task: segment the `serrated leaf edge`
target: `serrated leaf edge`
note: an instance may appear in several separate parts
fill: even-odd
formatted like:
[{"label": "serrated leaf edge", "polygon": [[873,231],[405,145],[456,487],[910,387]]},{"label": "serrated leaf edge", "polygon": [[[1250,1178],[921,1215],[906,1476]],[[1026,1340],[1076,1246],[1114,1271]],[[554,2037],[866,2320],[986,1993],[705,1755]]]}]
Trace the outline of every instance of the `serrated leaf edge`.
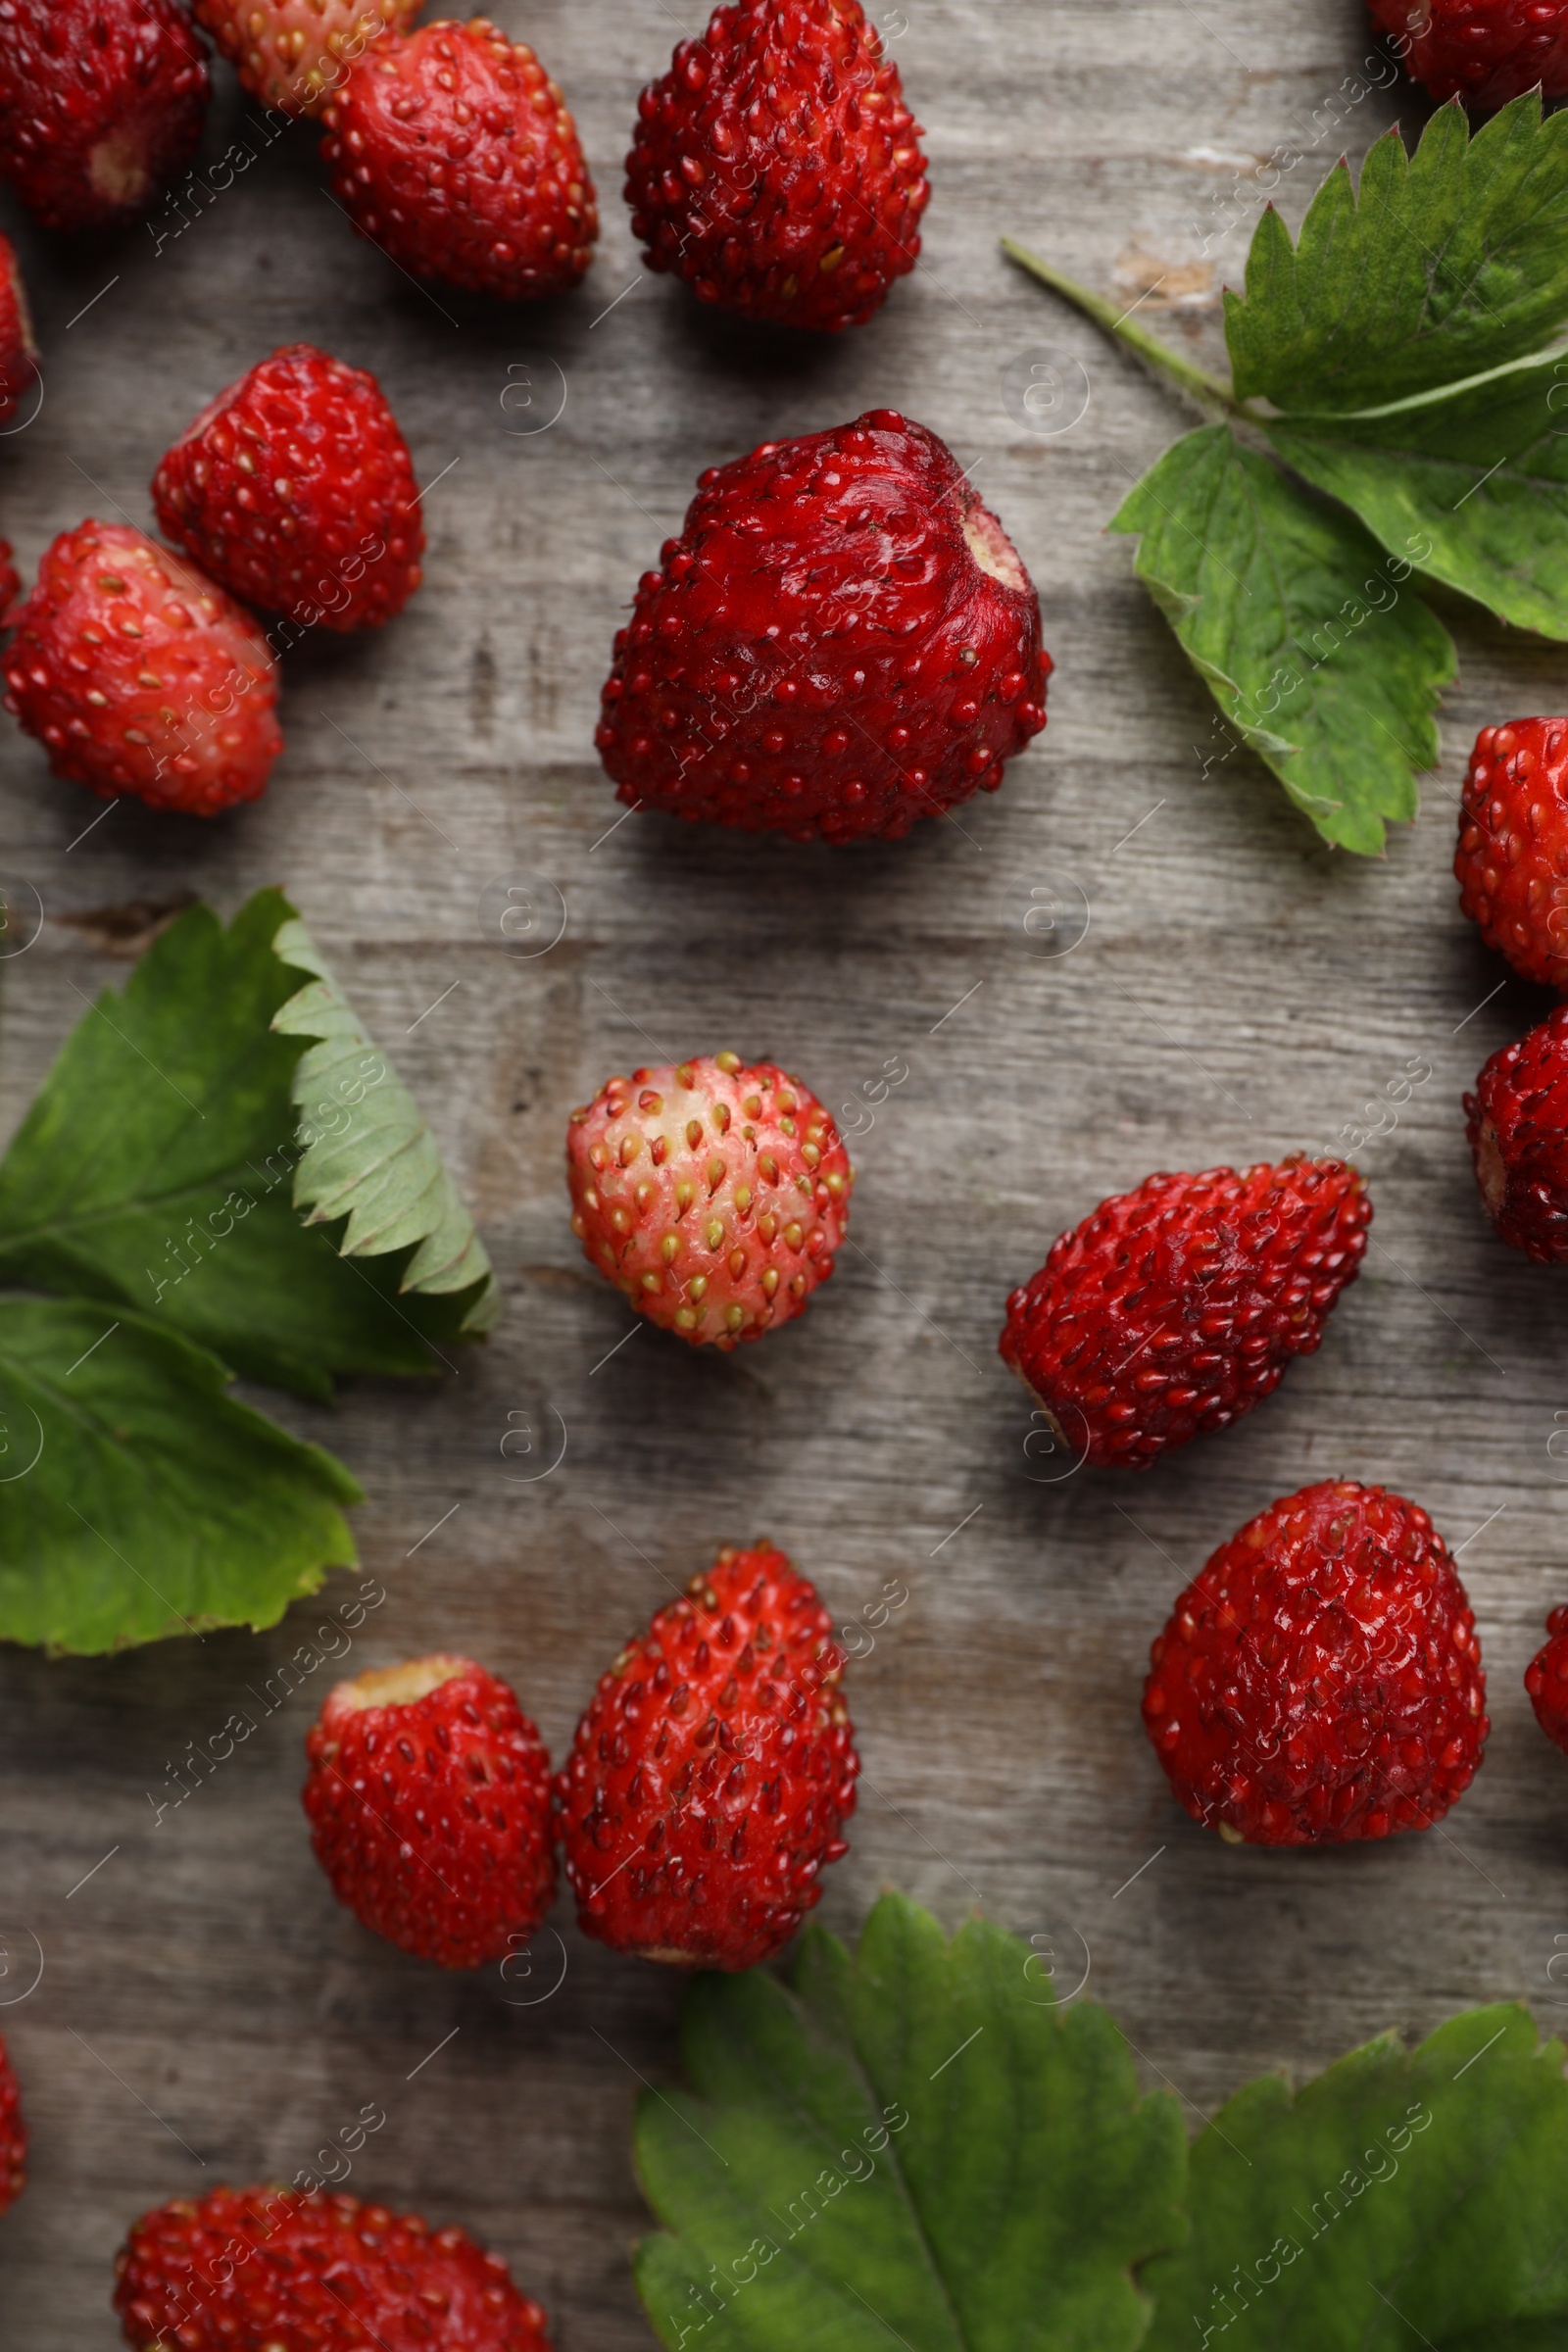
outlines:
[{"label": "serrated leaf edge", "polygon": [[[374,1255],[418,1243],[399,1286],[404,1293],[448,1294],[482,1285],[461,1323],[463,1333],[476,1337],[494,1327],[500,1312],[499,1293],[490,1259],[417,1104],[389,1059],[370,1038],[298,916],[282,923],[271,942],[280,962],[313,977],[273,1014],[272,1030],[311,1040],[296,1065],[290,1096],[301,1117],[293,1200],[311,1223],[349,1218],[340,1251],[345,1255]],[[396,1148],[346,1175],[330,1171],[342,1139],[314,1130],[309,1103],[324,1084],[334,1089],[336,1107],[353,1110],[372,1088],[394,1090],[382,1099],[403,1110],[407,1125]],[[418,1194],[392,1217],[376,1216],[377,1179],[395,1162],[413,1155],[426,1161]],[[363,1064],[368,1056],[379,1067],[368,1079]],[[360,1065],[348,1078],[346,1064]]]}]

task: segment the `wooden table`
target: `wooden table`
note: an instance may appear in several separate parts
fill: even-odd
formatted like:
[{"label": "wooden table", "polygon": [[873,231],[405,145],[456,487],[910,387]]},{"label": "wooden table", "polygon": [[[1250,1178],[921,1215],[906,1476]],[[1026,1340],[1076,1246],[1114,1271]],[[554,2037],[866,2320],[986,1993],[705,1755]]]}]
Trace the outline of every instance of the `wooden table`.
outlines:
[{"label": "wooden table", "polygon": [[[514,314],[421,291],[347,231],[301,128],[174,240],[64,258],[15,219],[49,369],[40,422],[0,449],[0,521],[25,562],[86,513],[146,522],[152,466],[200,403],[280,342],[313,338],[381,376],[429,485],[427,585],[386,635],[311,646],[289,660],[285,758],[262,806],[211,826],[95,806],[5,725],[3,865],[33,881],[48,913],[37,947],[3,970],[3,1116],[16,1122],[88,992],[124,977],[122,908],[282,882],[428,1108],[485,1230],[506,1297],[502,1329],[433,1395],[367,1385],[320,1412],[268,1395],[267,1409],[328,1442],[366,1483],[362,1556],[389,1596],[354,1639],[356,1668],[439,1646],[470,1649],[514,1682],[557,1752],[618,1642],[725,1539],[783,1541],[848,1621],[898,1579],[909,1592],[850,1678],[865,1767],[851,1857],[830,1874],[821,1917],[848,1934],[888,1880],[956,1923],[975,1904],[1077,1965],[1196,2120],[1257,2069],[1316,2066],[1384,2026],[1422,2032],[1463,2002],[1521,1994],[1554,2017],[1553,1953],[1568,1946],[1568,1768],[1536,1731],[1519,1679],[1549,1605],[1567,1597],[1568,1287],[1494,1242],[1478,1210],[1457,1100],[1484,1057],[1544,1008],[1478,944],[1448,878],[1457,779],[1477,725],[1568,700],[1564,657],[1454,610],[1463,667],[1421,820],[1377,863],[1327,853],[1248,758],[1212,764],[1211,709],[1102,523],[1186,418],[1165,390],[999,258],[1005,230],[1127,300],[1168,270],[1142,315],[1210,366],[1223,363],[1214,298],[1263,202],[1253,159],[1300,148],[1279,199],[1294,223],[1326,165],[1423,109],[1400,91],[1324,107],[1370,49],[1357,0],[912,0],[888,24],[933,160],[926,259],[870,328],[821,343],[745,330],[639,271],[618,183],[636,90],[698,16],[652,0],[507,2],[576,108],[607,221],[599,262],[576,296]],[[635,2093],[676,2074],[677,1979],[588,1946],[559,1910],[565,1979],[527,2007],[494,1979],[448,1979],[369,1938],[335,1905],[311,1856],[295,1789],[325,1666],[187,1804],[154,1824],[172,1766],[350,1596],[343,1577],[272,1635],[173,1642],[109,1662],[0,1656],[0,1886],[14,1989],[1,2013],[35,2132],[32,2186],[0,2230],[0,2341],[35,2352],[109,2352],[111,2256],[142,2207],[225,2180],[293,2176],[368,2102],[386,2111],[347,2185],[470,2227],[553,2311],[563,2352],[645,2345],[626,2256],[645,2221],[627,2152]],[[1039,586],[1055,662],[1049,729],[1001,792],[902,844],[839,854],[618,816],[590,742],[612,629],[705,465],[879,405],[904,408],[948,438],[1014,535]],[[1461,1556],[1483,1633],[1494,1730],[1477,1786],[1439,1832],[1362,1850],[1270,1854],[1227,1848],[1175,1810],[1137,1718],[1146,1649],[1181,1581],[1273,1495],[1334,1472],[1388,1483],[1425,1502]],[[1373,1248],[1321,1350],[1248,1423],[1149,1474],[1038,1482],[1027,1400],[995,1355],[1004,1298],[1062,1228],[1152,1170],[1269,1156],[1336,1132],[1414,1057],[1433,1071],[1365,1160],[1378,1208]],[[854,1245],[802,1324],[724,1360],[640,1331],[577,1253],[560,1174],[564,1116],[610,1070],[721,1046],[784,1056],[838,1106],[900,1056],[910,1071],[858,1135]],[[565,930],[547,955],[509,958],[480,914],[487,884],[562,893]],[[1068,431],[1031,431],[1009,387],[1042,351],[1083,365],[1089,405]],[[566,1458],[530,1485],[503,1438],[556,1413]],[[1069,955],[1034,918],[1054,895],[1091,917]],[[227,145],[238,102],[223,79],[211,149]]]}]

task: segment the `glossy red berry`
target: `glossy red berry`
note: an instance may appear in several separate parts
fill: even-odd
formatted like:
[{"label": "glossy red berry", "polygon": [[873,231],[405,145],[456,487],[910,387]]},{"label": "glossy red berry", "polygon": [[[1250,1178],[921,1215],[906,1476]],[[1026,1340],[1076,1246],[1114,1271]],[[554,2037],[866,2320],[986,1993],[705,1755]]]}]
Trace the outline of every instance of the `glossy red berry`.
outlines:
[{"label": "glossy red berry", "polygon": [[865,322],[919,255],[919,221],[929,196],[919,129],[904,101],[900,76],[858,0],[738,0],[715,11],[703,38],[680,43],[666,76],[642,91],[625,190],[650,268],[679,274],[702,300],[749,317],[831,331]]},{"label": "glossy red berry", "polygon": [[22,2114],[19,2087],[4,2041],[0,2038],[0,2215],[21,2194],[25,2184],[25,2164],[28,2142],[27,2131]]},{"label": "glossy red berry", "polygon": [[15,250],[8,239],[0,234],[0,433],[14,431],[30,413],[36,414],[38,363],[27,302]]},{"label": "glossy red berry", "polygon": [[110,799],[128,792],[161,809],[206,816],[260,796],[283,742],[274,717],[278,679],[270,651],[255,618],[186,561],[129,526],[89,521],[57,537],[44,556],[32,594],[13,616],[16,631],[3,657],[7,708],[44,746],[54,772]]},{"label": "glossy red berry", "polygon": [[419,583],[424,538],[416,480],[407,445],[375,378],[305,343],[279,350],[210,403],[161,461],[152,487],[161,527],[232,594],[266,611],[285,613],[301,628],[318,624],[337,632],[381,625],[400,610]]},{"label": "glossy red berry", "polygon": [[814,1289],[830,1275],[846,1230],[854,1173],[831,1115],[806,1086],[772,1062],[745,1065],[730,1053],[611,1078],[591,1103],[571,1113],[566,1152],[573,1227],[587,1256],[650,1321],[691,1343],[730,1348],[801,1314]]},{"label": "glossy red berry", "polygon": [[1454,871],[1461,887],[1461,909],[1476,921],[1489,945],[1500,951],[1523,976],[1559,989],[1568,989],[1568,718],[1530,717],[1480,730],[1463,786]]},{"label": "glossy red berry", "polygon": [[1446,1813],[1473,1778],[1489,1730],[1479,1642],[1472,1611],[1447,1548],[1423,1510],[1396,1495],[1348,1481],[1326,1481],[1274,1503],[1215,1551],[1155,1641],[1142,1706],[1146,1729],[1178,1798],[1193,1817],[1234,1840],[1269,1845],[1345,1842],[1428,1827]]},{"label": "glossy red berry", "polygon": [[1042,645],[1039,601],[1017,553],[938,437],[890,411],[874,411],[852,424],[761,448],[702,477],[682,530],[639,583],[631,623],[617,635],[596,741],[621,801],[688,818],[832,842],[899,835],[1002,781],[1004,764],[1043,727],[1050,660]]},{"label": "glossy red berry", "polygon": [[1224,1428],[1271,1395],[1294,1356],[1316,1350],[1331,1309],[1360,1269],[1373,1208],[1360,1176],[1340,1161],[1294,1158],[1278,1164],[1151,1177],[1133,1192],[1105,1200],[1078,1228],[1057,1238],[1041,1271],[1009,1297],[1000,1353],[1038,1397],[1068,1456],[1100,1466],[1144,1468],[1200,1434]]},{"label": "glossy red berry", "polygon": [[1554,1744],[1568,1754],[1568,1607],[1559,1606],[1550,1613],[1546,1625],[1548,1639],[1532,1659],[1524,1675],[1525,1687],[1541,1728]]},{"label": "glossy red berry", "polygon": [[114,2305],[131,2352],[551,2352],[544,2311],[515,2287],[504,2263],[455,2227],[432,2231],[424,2221],[344,2194],[325,2196],[272,2185],[237,2190],[220,2186],[199,2201],[181,2199],[141,2215],[117,2258]]},{"label": "glossy red berry", "polygon": [[0,0],[0,175],[43,227],[64,231],[119,229],[136,220],[191,161],[200,138],[210,88],[205,49],[185,11],[172,0]]},{"label": "glossy red berry", "polygon": [[1568,0],[1369,0],[1373,22],[1388,36],[1410,76],[1441,102],[1456,97],[1478,110],[1493,111],[1542,83],[1548,99],[1568,92]]},{"label": "glossy red berry", "polygon": [[721,1970],[743,1970],[777,1954],[820,1896],[819,1872],[848,1849],[839,1830],[854,1808],[858,1760],[839,1686],[845,1661],[815,1590],[775,1546],[760,1543],[747,1550],[728,1549],[621,1652],[599,1685],[555,1786],[564,1854],[582,1931],[618,1950],[649,1959]]},{"label": "glossy red berry", "polygon": [[1494,1054],[1479,1073],[1475,1093],[1463,1099],[1477,1180],[1488,1215],[1500,1239],[1542,1263],[1568,1262],[1568,1007],[1563,1005],[1515,1043]]},{"label": "glossy red berry", "polygon": [[508,301],[541,296],[569,289],[589,268],[598,225],[594,192],[570,113],[530,47],[512,43],[489,22],[478,16],[465,23],[441,20],[373,46],[320,111],[327,132],[320,152],[332,170],[332,192],[360,230],[409,272]]},{"label": "glossy red berry", "polygon": [[449,1968],[473,1969],[524,1948],[554,1898],[557,1882],[550,1811],[549,1758],[535,1727],[508,1686],[469,1659],[436,1654],[338,1684],[305,1741],[310,1770],[302,1794],[316,1853],[337,1896],[365,1926],[404,1949]]}]

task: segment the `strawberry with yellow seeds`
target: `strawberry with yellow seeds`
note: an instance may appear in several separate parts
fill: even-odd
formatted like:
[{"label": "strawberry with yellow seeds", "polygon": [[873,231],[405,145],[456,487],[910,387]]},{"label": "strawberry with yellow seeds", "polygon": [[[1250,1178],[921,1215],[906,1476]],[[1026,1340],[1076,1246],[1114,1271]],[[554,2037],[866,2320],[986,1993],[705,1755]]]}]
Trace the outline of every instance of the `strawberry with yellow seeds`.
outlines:
[{"label": "strawberry with yellow seeds", "polygon": [[831,1115],[808,1088],[770,1061],[746,1066],[732,1052],[610,1078],[592,1103],[572,1112],[567,1135],[567,1173],[574,1226],[588,1259],[619,1286],[636,1310],[694,1345],[711,1343],[726,1349],[801,1313],[810,1294],[830,1273],[847,1227],[853,1170]]},{"label": "strawberry with yellow seeds", "polygon": [[262,104],[296,116],[316,112],[341,83],[350,68],[377,41],[408,31],[421,0],[192,0],[193,12],[233,67],[242,85]]}]

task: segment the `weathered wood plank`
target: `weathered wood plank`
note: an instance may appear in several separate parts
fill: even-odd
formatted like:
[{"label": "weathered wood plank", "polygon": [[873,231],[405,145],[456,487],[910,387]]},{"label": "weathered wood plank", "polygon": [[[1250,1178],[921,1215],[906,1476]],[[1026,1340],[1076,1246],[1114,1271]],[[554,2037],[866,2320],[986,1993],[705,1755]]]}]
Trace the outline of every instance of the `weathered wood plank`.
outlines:
[{"label": "weathered wood plank", "polygon": [[[603,257],[578,296],[520,318],[422,296],[333,218],[306,133],[292,134],[177,241],[67,260],[19,225],[50,370],[40,424],[0,451],[0,521],[29,564],[57,528],[117,505],[142,522],[153,463],[201,401],[276,342],[310,336],[382,374],[432,489],[428,587],[385,639],[308,650],[290,665],[286,758],[263,806],[209,829],[121,808],[78,843],[94,808],[9,727],[0,738],[6,866],[34,880],[50,913],[37,949],[4,969],[0,1109],[14,1123],[88,990],[122,973],[70,915],[197,890],[225,906],[280,878],[430,1108],[483,1220],[509,1308],[496,1340],[433,1396],[364,1388],[326,1413],[267,1402],[335,1446],[367,1483],[362,1552],[389,1594],[354,1642],[355,1662],[467,1646],[514,1679],[557,1750],[618,1641],[722,1540],[773,1534],[849,1617],[897,1577],[911,1591],[851,1681],[867,1769],[851,1858],[831,1876],[823,1916],[848,1932],[888,1878],[956,1921],[972,1902],[1093,1962],[1092,1984],[1197,2112],[1260,2066],[1317,2063],[1389,2022],[1421,2029],[1466,1999],[1523,1992],[1549,2014],[1547,1965],[1568,1919],[1568,1773],[1536,1734],[1518,1679],[1548,1604],[1568,1595],[1558,1427],[1568,1294],[1490,1241],[1474,1200],[1456,1101],[1483,1056],[1538,1011],[1461,923],[1446,871],[1462,753],[1482,720],[1562,702],[1563,658],[1459,616],[1463,671],[1422,820],[1375,866],[1329,856],[1241,757],[1201,773],[1210,711],[1102,521],[1184,418],[1163,391],[998,258],[1010,229],[1098,285],[1195,262],[1242,156],[1238,226],[1209,256],[1233,273],[1265,191],[1244,158],[1316,141],[1279,192],[1291,219],[1341,145],[1358,155],[1408,95],[1326,106],[1370,48],[1355,0],[1200,0],[1200,7],[912,0],[897,49],[934,159],[927,263],[868,330],[821,347],[740,330],[638,273],[617,183],[634,93],[676,35],[660,0],[497,12],[535,42],[578,109],[607,219]],[[294,1799],[318,1669],[189,1803],[153,1825],[168,1766],[221,1724],[351,1589],[346,1579],[283,1629],[87,1665],[3,1655],[3,1915],[15,1971],[39,1938],[44,1982],[1,2012],[36,2130],[33,2187],[0,2230],[0,2337],[39,2352],[109,2352],[109,2260],[143,2205],[219,2180],[293,2174],[368,2100],[388,2113],[348,2184],[469,2225],[556,2313],[563,2352],[620,2352],[644,2341],[625,2258],[642,2219],[627,2151],[635,2077],[669,2077],[678,1986],[587,1947],[558,1912],[568,1971],[553,1998],[514,2008],[498,1984],[446,1981],[366,1937],[329,1900]],[[899,847],[834,856],[617,816],[590,750],[597,692],[620,610],[707,463],[876,405],[901,405],[952,439],[1032,564],[1057,663],[1049,731],[997,797]],[[1392,1483],[1431,1507],[1463,1553],[1491,1668],[1494,1731],[1486,1770],[1443,1834],[1362,1852],[1270,1856],[1225,1850],[1175,1813],[1137,1725],[1143,1656],[1182,1577],[1271,1495],[1336,1469]],[[1155,1167],[1253,1157],[1335,1133],[1413,1054],[1434,1070],[1368,1162],[1380,1244],[1317,1355],[1246,1426],[1146,1477],[1031,1484],[1026,1403],[994,1355],[1004,1298],[1064,1224]],[[857,1143],[856,1245],[803,1324],[727,1363],[690,1357],[645,1331],[607,1362],[626,1313],[577,1257],[559,1170],[564,1115],[614,1065],[725,1044],[786,1055],[836,1104],[897,1054],[911,1070]],[[1080,359],[1092,398],[1072,431],[1032,439],[1004,403],[1004,369],[1042,347]],[[512,961],[480,930],[484,885],[525,877],[564,894],[565,935],[537,961]],[[554,1405],[568,1426],[567,1459],[535,1487],[507,1484],[507,1415]],[[1043,957],[1023,919],[1049,890],[1083,893],[1092,921],[1070,956]],[[568,387],[559,423],[520,437],[516,368],[549,385]],[[1208,365],[1222,358],[1214,311],[1166,318]]]}]

